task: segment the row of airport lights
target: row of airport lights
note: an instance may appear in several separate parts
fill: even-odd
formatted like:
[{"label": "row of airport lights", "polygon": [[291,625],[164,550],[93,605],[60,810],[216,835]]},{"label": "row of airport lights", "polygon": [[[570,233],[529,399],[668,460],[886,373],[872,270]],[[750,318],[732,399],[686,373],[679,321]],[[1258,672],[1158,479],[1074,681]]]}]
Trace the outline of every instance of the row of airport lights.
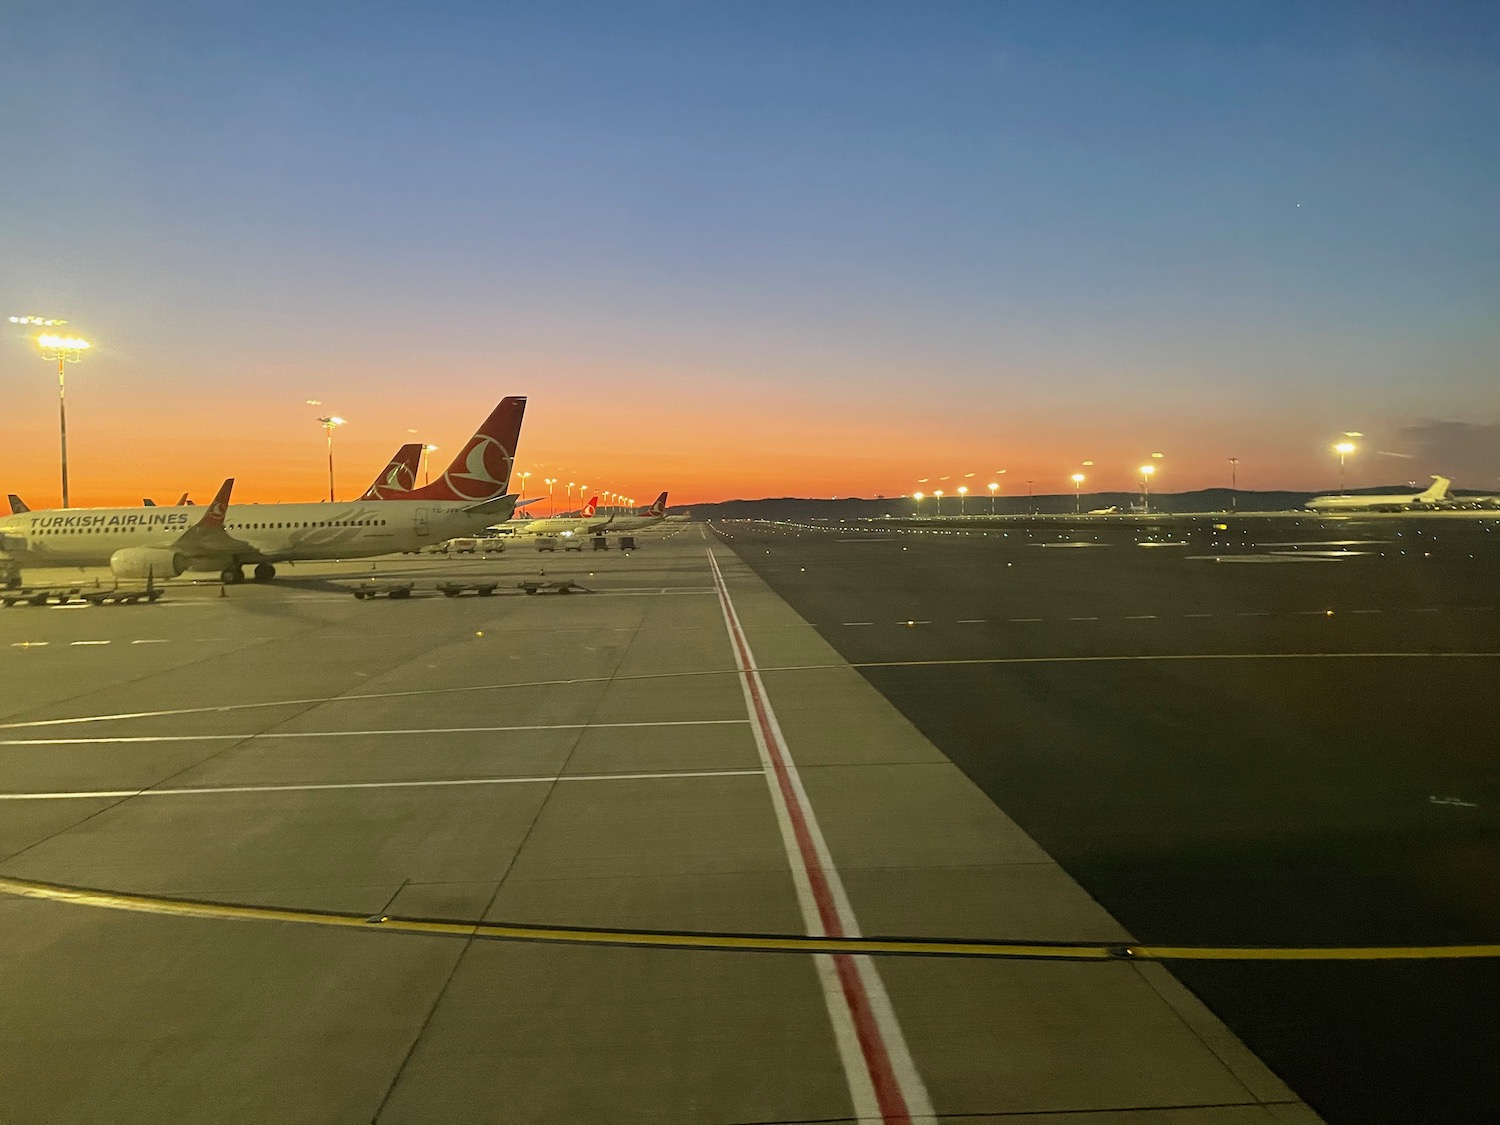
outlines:
[{"label": "row of airport lights", "polygon": [[[1151,478],[1157,470],[1154,461],[1164,458],[1164,453],[1152,452],[1150,461],[1140,466],[1143,509],[1149,512],[1149,487]],[[1075,489],[1075,513],[1081,511],[1081,486],[1088,479],[1086,474],[1076,470],[1069,478]],[[996,510],[996,497],[1001,488],[1000,482],[995,480],[988,483],[986,487],[990,495],[989,513],[994,516]],[[966,501],[971,489],[966,485],[960,485],[955,491],[959,498],[960,516],[966,515]],[[946,491],[939,489],[933,491],[934,504],[938,517],[942,515],[941,504]],[[923,490],[912,493],[917,515],[921,515],[921,504],[927,495]],[[1034,495],[1035,478],[1027,479],[1029,504]],[[1081,467],[1091,468],[1095,463],[1091,460],[1084,460]],[[1008,470],[1003,469],[994,471],[997,477],[1004,475]],[[917,483],[926,483],[931,478],[924,478]],[[1236,458],[1230,460],[1235,466],[1239,462]]]}]

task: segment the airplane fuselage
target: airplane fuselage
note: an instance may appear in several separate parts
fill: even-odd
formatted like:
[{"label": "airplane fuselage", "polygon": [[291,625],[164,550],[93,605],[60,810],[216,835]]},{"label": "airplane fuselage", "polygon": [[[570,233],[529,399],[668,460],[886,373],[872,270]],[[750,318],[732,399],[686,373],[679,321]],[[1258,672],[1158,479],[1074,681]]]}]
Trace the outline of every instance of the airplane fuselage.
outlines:
[{"label": "airplane fuselage", "polygon": [[[230,504],[223,529],[232,542],[228,549],[207,555],[187,555],[187,570],[217,570],[227,565],[307,560],[360,558],[412,550],[460,535],[472,534],[508,515],[503,509],[477,512],[473,503],[449,501],[377,501],[369,502],[286,504]],[[128,548],[168,548],[204,515],[202,506],[35,511],[0,518],[0,557],[28,567],[104,566],[117,551]]]}]

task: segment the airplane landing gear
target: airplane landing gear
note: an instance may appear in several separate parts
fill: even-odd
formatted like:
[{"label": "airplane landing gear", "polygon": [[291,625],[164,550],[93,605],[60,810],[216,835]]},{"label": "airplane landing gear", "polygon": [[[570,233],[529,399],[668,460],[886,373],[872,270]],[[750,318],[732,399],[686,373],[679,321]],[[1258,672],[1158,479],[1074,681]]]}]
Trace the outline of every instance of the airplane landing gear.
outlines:
[{"label": "airplane landing gear", "polygon": [[262,563],[255,566],[253,574],[254,580],[258,582],[266,582],[272,580],[276,574],[276,570],[273,564],[266,563]]},{"label": "airplane landing gear", "polygon": [[221,582],[227,585],[232,584],[241,584],[244,580],[244,575],[240,566],[236,565],[232,565],[224,568],[221,572],[220,576]]},{"label": "airplane landing gear", "polygon": [[0,588],[11,589],[19,589],[22,585],[22,576],[20,567],[12,565],[0,566]]}]

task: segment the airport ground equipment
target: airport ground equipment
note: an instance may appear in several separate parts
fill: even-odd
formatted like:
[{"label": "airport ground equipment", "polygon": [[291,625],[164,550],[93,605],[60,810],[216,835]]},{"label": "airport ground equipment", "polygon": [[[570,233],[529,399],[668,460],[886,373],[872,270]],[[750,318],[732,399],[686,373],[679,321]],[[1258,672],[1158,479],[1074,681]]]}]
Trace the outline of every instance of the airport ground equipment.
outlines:
[{"label": "airport ground equipment", "polygon": [[538,552],[547,551],[556,552],[558,545],[558,537],[554,535],[540,535],[536,537],[536,548]]},{"label": "airport ground equipment", "polygon": [[[597,535],[592,538],[592,547],[594,551],[603,550],[608,550],[608,540],[606,535]],[[578,549],[581,549],[581,543]]]},{"label": "airport ground equipment", "polygon": [[637,549],[637,544],[635,536],[631,535],[621,535],[619,542],[619,549],[622,551],[628,551]]},{"label": "airport ground equipment", "polygon": [[466,583],[451,581],[446,581],[437,584],[436,588],[446,596],[452,598],[471,592],[480,597],[489,597],[493,595],[499,583],[495,581]]},{"label": "airport ground equipment", "polygon": [[75,598],[79,598],[83,589],[77,585],[69,587],[13,587],[0,590],[0,602],[7,608],[17,604],[24,604],[39,606],[49,604],[67,604]]},{"label": "airport ground equipment", "polygon": [[547,593],[566,595],[576,593],[591,593],[591,590],[570,580],[551,581],[539,580],[523,580],[516,585],[527,595]]},{"label": "airport ground equipment", "polygon": [[357,600],[371,599],[382,596],[392,599],[404,599],[410,597],[415,584],[409,580],[405,582],[372,582],[368,584],[349,588]]},{"label": "airport ground equipment", "polygon": [[79,595],[80,599],[94,605],[117,604],[135,604],[141,602],[153,603],[161,598],[165,590],[149,582],[143,587],[116,588],[84,591]]}]

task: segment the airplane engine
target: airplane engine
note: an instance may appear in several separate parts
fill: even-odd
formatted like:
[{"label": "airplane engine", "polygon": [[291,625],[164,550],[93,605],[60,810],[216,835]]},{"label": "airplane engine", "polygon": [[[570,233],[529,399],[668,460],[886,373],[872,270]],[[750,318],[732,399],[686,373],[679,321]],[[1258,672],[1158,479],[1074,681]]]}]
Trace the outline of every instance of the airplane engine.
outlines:
[{"label": "airplane engine", "polygon": [[110,569],[117,578],[138,579],[161,579],[179,576],[186,569],[187,559],[168,548],[135,547],[119,549],[110,557]]}]

